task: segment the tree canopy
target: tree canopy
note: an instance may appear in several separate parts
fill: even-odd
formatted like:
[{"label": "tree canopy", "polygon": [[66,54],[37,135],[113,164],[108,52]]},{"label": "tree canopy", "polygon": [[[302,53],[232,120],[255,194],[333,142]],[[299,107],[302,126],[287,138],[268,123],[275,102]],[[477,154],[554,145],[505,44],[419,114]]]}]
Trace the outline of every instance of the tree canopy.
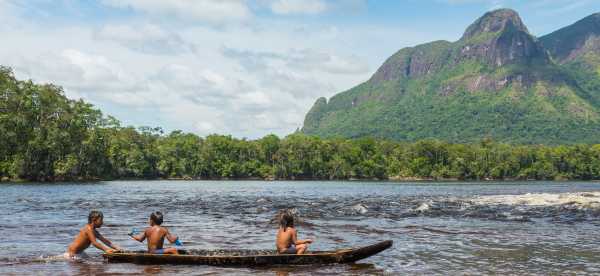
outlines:
[{"label": "tree canopy", "polygon": [[17,80],[9,68],[0,67],[0,178],[7,180],[50,181],[69,180],[148,179],[167,178],[200,179],[385,179],[577,179],[585,180],[600,179],[600,144],[560,145],[516,145],[484,140],[477,143],[457,144],[434,140],[423,140],[409,143],[370,138],[353,139],[335,138],[322,138],[296,133],[281,138],[271,134],[256,140],[240,139],[225,135],[211,135],[204,137],[178,131],[165,134],[161,128],[123,126],[115,118],[108,116],[84,101],[68,99],[60,86]]}]

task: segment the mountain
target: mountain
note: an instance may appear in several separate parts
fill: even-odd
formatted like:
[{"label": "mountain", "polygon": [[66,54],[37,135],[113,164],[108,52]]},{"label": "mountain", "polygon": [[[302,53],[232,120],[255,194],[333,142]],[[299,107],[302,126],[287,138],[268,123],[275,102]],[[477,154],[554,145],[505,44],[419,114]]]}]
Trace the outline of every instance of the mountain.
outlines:
[{"label": "mountain", "polygon": [[583,89],[590,91],[596,91],[594,99],[600,98],[600,66],[600,13],[595,13],[571,25],[544,36],[540,38],[540,41],[546,49],[548,49],[555,61],[568,69],[571,75]]},{"label": "mountain", "polygon": [[540,38],[540,42],[550,52],[557,62],[563,64],[583,59],[584,57],[592,55],[595,56],[594,61],[597,61],[597,58],[600,54],[600,13],[595,13],[571,25],[558,30]]},{"label": "mountain", "polygon": [[[596,33],[597,16],[577,26],[582,31],[578,36],[587,42],[582,44],[563,39],[573,34],[570,30],[558,31],[539,40],[532,36],[516,12],[509,9],[501,9],[486,13],[469,26],[460,39],[454,42],[438,41],[402,49],[387,59],[369,80],[347,91],[337,94],[329,99],[319,98],[307,114],[301,132],[324,137],[341,136],[350,138],[369,136],[410,141],[428,138],[433,138],[456,142],[472,142],[487,138],[510,143],[542,143],[547,144],[600,142],[600,89],[594,86],[600,75],[589,75],[590,69],[575,61],[585,53],[597,53],[598,45]],[[571,47],[565,43],[575,43]]]}]

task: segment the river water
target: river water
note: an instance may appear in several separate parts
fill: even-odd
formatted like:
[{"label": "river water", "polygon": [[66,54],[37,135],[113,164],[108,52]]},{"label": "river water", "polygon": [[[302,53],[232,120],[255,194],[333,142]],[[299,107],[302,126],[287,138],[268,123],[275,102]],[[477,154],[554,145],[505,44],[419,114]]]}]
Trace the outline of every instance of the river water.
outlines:
[{"label": "river water", "polygon": [[[0,274],[101,275],[149,274],[154,275],[191,274],[326,275],[335,274],[358,275],[436,274],[455,275],[491,274],[520,275],[575,274],[600,274],[600,183],[595,182],[409,183],[362,182],[275,182],[253,181],[116,181],[112,182],[60,184],[0,184]],[[395,243],[391,249],[352,265],[284,266],[257,268],[223,268],[203,266],[112,264],[104,263],[99,250],[91,248],[86,251],[90,258],[78,261],[68,261],[55,257],[63,253],[78,231],[86,222],[90,209],[103,210],[105,225],[98,231],[124,248],[142,250],[145,245],[132,240],[126,234],[133,228],[144,228],[151,211],[160,210],[165,214],[165,226],[180,237],[186,248],[210,249],[215,248],[272,249],[277,225],[272,221],[279,209],[293,208],[301,220],[297,226],[300,238],[313,238],[315,242],[310,249],[325,250],[364,245],[390,239]]]}]

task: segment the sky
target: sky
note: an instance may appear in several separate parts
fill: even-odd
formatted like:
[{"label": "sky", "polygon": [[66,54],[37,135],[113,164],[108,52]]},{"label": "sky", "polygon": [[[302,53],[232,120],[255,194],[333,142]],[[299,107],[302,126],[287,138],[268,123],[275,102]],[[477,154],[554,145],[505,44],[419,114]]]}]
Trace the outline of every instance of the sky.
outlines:
[{"label": "sky", "polygon": [[0,65],[11,67],[18,78],[60,85],[69,98],[88,101],[107,114],[118,118],[123,125],[161,127],[166,131],[181,130],[201,135],[224,134],[240,138],[256,139],[269,134],[284,136],[302,127],[304,117],[317,98],[333,96],[367,80],[387,58],[400,49],[436,40],[457,41],[469,24],[488,11],[500,8],[511,8],[517,11],[533,36],[542,36],[600,10],[600,0],[302,0],[71,0],[0,0]]}]

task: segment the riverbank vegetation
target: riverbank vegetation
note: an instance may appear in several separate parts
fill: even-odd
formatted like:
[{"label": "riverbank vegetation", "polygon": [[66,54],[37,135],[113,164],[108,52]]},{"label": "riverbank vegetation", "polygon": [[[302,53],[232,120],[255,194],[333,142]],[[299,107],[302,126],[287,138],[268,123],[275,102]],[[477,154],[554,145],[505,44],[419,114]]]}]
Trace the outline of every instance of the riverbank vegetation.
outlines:
[{"label": "riverbank vegetation", "polygon": [[273,134],[254,140],[239,139],[224,135],[211,135],[204,137],[178,131],[164,133],[161,128],[123,126],[113,117],[105,116],[90,104],[80,100],[71,100],[65,97],[61,87],[49,84],[39,84],[16,80],[10,69],[0,67],[0,178],[5,180],[48,181],[70,180],[149,179],[169,178],[188,179],[374,179],[451,179],[472,180],[495,179],[561,179],[600,180],[600,145],[511,145],[485,140],[471,144],[453,144],[436,140],[425,140],[413,142],[401,142],[370,138],[356,139],[332,138],[327,139],[295,133],[281,139]]}]

